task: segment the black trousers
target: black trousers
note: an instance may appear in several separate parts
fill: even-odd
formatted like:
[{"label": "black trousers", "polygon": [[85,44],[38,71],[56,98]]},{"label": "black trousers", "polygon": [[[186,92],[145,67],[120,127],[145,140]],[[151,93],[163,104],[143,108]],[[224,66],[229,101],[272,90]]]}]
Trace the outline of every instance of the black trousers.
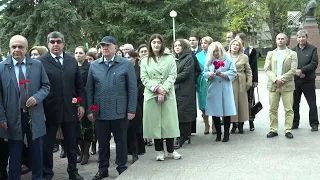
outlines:
[{"label": "black trousers", "polygon": [[116,168],[119,173],[120,174],[127,169],[127,132],[129,121],[126,119],[119,119],[115,120],[96,120],[97,136],[99,144],[99,153],[98,151],[99,157],[98,161],[99,171],[102,172],[108,172],[110,155],[110,145],[111,133],[113,134],[115,143],[116,143],[116,160],[117,168]]},{"label": "black trousers", "polygon": [[[71,122],[65,122],[61,123],[62,132],[64,137],[64,142],[65,148],[66,154],[67,152],[68,166],[67,171],[72,172],[77,171],[76,165],[77,163],[77,153],[76,132],[76,128],[77,124],[76,120]],[[44,137],[43,156],[43,162],[44,170],[43,175],[46,176],[52,176],[54,175],[53,170],[53,146],[56,139],[56,135],[58,128],[59,124],[46,124],[46,127],[47,133]]]},{"label": "black trousers", "polygon": [[293,124],[295,125],[299,125],[300,117],[299,109],[300,105],[301,97],[302,93],[303,93],[307,101],[309,108],[309,122],[310,126],[318,126],[319,124],[317,108],[316,99],[315,86],[315,82],[313,81],[309,82],[305,82],[301,83],[299,82],[295,82],[294,100],[293,109],[294,113],[294,117]]},{"label": "black trousers", "polygon": [[[170,154],[171,153],[174,151],[174,138],[166,138],[166,142],[167,150]],[[163,143],[163,139],[154,139],[155,150],[158,151],[163,151],[164,149]]]},{"label": "black trousers", "polygon": [[0,173],[1,175],[5,174],[8,164],[9,153],[8,144],[3,138],[0,138],[0,145],[1,149],[0,158]]},{"label": "black trousers", "polygon": [[184,123],[179,123],[180,137],[186,137],[186,138],[190,136],[191,136],[192,126],[192,122],[182,122]]}]

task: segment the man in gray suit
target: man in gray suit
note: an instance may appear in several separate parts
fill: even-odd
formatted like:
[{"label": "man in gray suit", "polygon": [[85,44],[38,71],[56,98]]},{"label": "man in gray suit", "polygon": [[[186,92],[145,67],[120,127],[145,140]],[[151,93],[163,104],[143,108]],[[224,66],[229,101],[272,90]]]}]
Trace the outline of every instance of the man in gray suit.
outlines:
[{"label": "man in gray suit", "polygon": [[92,105],[96,105],[99,107],[99,111],[95,113],[88,113],[88,119],[93,122],[96,122],[98,142],[99,142],[99,170],[92,180],[99,180],[108,177],[108,172],[110,153],[110,145],[111,131],[113,135],[116,145],[116,164],[118,165],[117,170],[120,175],[123,172],[127,169],[127,136],[128,120],[132,120],[135,116],[137,101],[137,85],[135,71],[133,65],[130,61],[115,54],[117,47],[115,38],[110,36],[105,36],[100,43],[103,56],[92,63],[89,70],[87,81],[87,100],[88,108]]},{"label": "man in gray suit", "polygon": [[44,114],[43,106],[42,102],[49,92],[50,88],[50,84],[45,70],[40,61],[36,60],[32,60],[29,56],[25,56],[28,46],[26,38],[20,35],[14,35],[10,41],[10,47],[11,55],[4,61],[0,63],[0,130],[0,137],[8,139],[9,152],[10,156],[9,165],[9,179],[16,180],[21,180],[21,159],[24,141],[24,135],[26,135],[28,144],[29,153],[32,158],[32,179],[37,180],[42,180],[42,171],[43,167],[42,160],[42,151],[43,137],[46,133]]}]

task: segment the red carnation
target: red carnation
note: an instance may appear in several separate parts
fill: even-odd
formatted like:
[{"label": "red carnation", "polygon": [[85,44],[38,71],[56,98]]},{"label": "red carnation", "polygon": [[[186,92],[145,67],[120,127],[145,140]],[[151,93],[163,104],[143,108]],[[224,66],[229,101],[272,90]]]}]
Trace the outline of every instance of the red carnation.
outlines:
[{"label": "red carnation", "polygon": [[24,85],[24,81],[19,81],[19,85]]},{"label": "red carnation", "polygon": [[90,109],[93,113],[98,111],[99,110],[98,106],[94,105],[92,105],[91,104]]},{"label": "red carnation", "polygon": [[225,65],[224,61],[220,60],[218,63],[219,67],[224,67]]},{"label": "red carnation", "polygon": [[26,83],[30,83],[31,82],[30,79],[26,79],[25,81]]},{"label": "red carnation", "polygon": [[82,99],[81,97],[76,97],[77,101],[77,103],[80,103]]}]

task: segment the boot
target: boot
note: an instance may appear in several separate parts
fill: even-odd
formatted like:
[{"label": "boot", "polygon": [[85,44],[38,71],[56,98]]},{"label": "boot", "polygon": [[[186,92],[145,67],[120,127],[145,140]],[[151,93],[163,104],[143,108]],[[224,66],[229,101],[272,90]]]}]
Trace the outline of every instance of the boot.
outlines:
[{"label": "boot", "polygon": [[229,131],[230,131],[231,118],[232,117],[228,116],[223,118],[224,122],[224,137],[222,141],[223,142],[228,142],[229,140],[229,135],[230,135]]},{"label": "boot", "polygon": [[93,141],[91,147],[91,153],[89,154],[94,155],[96,154],[96,141]]},{"label": "boot", "polygon": [[205,127],[204,134],[207,135],[209,134],[210,125],[209,124],[209,120],[208,116],[203,116],[204,124],[205,122]]},{"label": "boot", "polygon": [[244,122],[239,122],[238,125],[239,133],[242,134],[244,133],[243,128]]},{"label": "boot", "polygon": [[[77,163],[80,163],[82,161],[83,157],[84,145],[84,141],[82,140],[77,140],[77,150],[78,148],[77,153],[78,157],[77,158]],[[80,152],[80,154],[79,156],[78,149]],[[80,150],[79,149],[80,146]]]},{"label": "boot", "polygon": [[255,130],[254,123],[252,120],[249,121],[250,131],[254,131]]},{"label": "boot", "polygon": [[231,134],[234,134],[237,128],[237,124],[238,123],[234,122],[232,124]]},{"label": "boot", "polygon": [[222,132],[221,131],[221,127],[220,118],[218,117],[212,117],[213,119],[214,125],[216,128],[216,130],[217,136],[215,141],[221,141],[221,136]]},{"label": "boot", "polygon": [[214,124],[214,120],[212,118],[212,134],[217,134],[216,131],[215,125]]},{"label": "boot", "polygon": [[182,146],[181,141],[182,140],[181,137],[177,137],[175,143],[175,149],[178,149]]},{"label": "boot", "polygon": [[83,145],[83,149],[82,154],[83,155],[82,158],[81,165],[83,165],[87,164],[90,157],[89,151],[91,143],[90,141],[84,141]]},{"label": "boot", "polygon": [[63,140],[61,140],[60,143],[61,147],[60,158],[66,158],[65,145]]}]

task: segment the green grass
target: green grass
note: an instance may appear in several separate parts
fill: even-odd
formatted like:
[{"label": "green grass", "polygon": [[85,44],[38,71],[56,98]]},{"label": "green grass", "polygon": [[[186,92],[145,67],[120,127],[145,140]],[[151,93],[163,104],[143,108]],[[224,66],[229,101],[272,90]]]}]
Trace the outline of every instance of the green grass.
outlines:
[{"label": "green grass", "polygon": [[265,62],[265,58],[263,57],[259,57],[258,60],[257,65],[258,63],[258,68],[263,68]]}]

